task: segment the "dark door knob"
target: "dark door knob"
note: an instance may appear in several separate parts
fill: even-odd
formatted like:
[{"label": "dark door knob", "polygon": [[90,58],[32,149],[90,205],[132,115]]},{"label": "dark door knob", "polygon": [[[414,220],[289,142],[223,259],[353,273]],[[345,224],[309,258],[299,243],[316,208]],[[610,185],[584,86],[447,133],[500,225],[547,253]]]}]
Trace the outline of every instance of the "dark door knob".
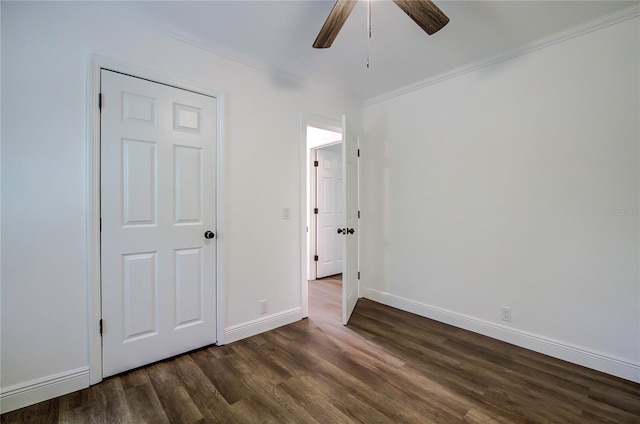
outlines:
[{"label": "dark door knob", "polygon": [[354,234],[355,230],[352,228],[350,228],[346,230],[346,233],[350,234]]},{"label": "dark door knob", "polygon": [[207,231],[204,233],[204,237],[207,239],[211,239],[214,238],[215,234],[211,231]]},{"label": "dark door knob", "polygon": [[338,228],[337,231],[338,234],[346,234],[347,230],[346,232],[346,229]]}]

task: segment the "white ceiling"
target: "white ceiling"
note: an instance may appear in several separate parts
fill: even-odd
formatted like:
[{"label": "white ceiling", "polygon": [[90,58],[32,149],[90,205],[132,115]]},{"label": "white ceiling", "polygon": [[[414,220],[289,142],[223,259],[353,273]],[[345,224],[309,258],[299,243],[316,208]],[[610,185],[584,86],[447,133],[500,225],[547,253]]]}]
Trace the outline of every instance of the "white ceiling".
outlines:
[{"label": "white ceiling", "polygon": [[[278,1],[269,0],[255,1],[154,1],[109,3],[110,10],[136,20],[148,21],[160,31],[228,57],[268,71],[277,83],[293,85],[309,82],[321,84],[346,93],[360,102],[468,64],[490,57],[575,26],[638,4],[634,1],[469,1],[434,0],[451,21],[444,29],[432,36],[426,34],[390,0],[372,0],[372,39],[367,43],[366,24],[366,2],[362,1],[357,5],[331,48],[324,50],[313,49],[311,45],[333,5],[333,1],[316,0]],[[366,67],[368,51],[370,59],[370,69]]]},{"label": "white ceiling", "polygon": [[318,128],[311,126],[307,126],[307,142],[310,147],[322,146],[339,142],[342,140],[342,133],[334,131]]}]

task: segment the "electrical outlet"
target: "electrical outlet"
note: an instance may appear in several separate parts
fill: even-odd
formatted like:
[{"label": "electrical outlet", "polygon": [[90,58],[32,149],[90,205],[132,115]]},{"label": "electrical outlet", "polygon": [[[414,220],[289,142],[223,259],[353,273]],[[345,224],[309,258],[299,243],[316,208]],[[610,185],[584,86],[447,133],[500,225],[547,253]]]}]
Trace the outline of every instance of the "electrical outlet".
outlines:
[{"label": "electrical outlet", "polygon": [[502,320],[507,322],[511,322],[511,312],[512,312],[511,308],[507,307],[502,307],[501,312],[501,318]]},{"label": "electrical outlet", "polygon": [[263,315],[267,313],[268,311],[268,302],[267,300],[264,300],[260,301],[260,314]]}]

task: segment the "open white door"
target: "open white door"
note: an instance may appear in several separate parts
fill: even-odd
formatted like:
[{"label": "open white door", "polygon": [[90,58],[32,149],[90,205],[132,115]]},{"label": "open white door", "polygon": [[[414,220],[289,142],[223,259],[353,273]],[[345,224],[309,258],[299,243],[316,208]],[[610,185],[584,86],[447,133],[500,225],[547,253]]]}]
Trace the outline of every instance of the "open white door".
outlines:
[{"label": "open white door", "polygon": [[345,240],[343,282],[343,324],[346,325],[355,307],[359,296],[358,287],[358,240],[359,236],[358,217],[358,135],[346,116],[343,116],[343,156],[344,182],[345,228],[343,234]]},{"label": "open white door", "polygon": [[328,276],[342,273],[344,260],[344,237],[337,233],[337,229],[345,226],[343,186],[343,175],[342,148],[339,144],[328,148],[321,148],[316,150],[317,157],[317,190],[317,221],[316,225],[317,235],[316,239],[318,260],[316,264],[316,278],[323,278]]},{"label": "open white door", "polygon": [[103,70],[101,74],[102,111],[101,116],[101,245],[103,344],[103,377],[108,376],[216,342],[216,305],[215,292],[216,242],[214,236],[216,217],[216,161],[217,103],[215,98],[109,71]]}]

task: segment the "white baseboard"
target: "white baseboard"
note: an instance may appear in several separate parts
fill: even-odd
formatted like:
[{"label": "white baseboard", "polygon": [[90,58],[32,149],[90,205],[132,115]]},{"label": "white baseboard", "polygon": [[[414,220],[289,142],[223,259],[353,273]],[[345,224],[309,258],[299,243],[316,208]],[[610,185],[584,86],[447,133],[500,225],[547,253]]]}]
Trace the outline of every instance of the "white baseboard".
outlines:
[{"label": "white baseboard", "polygon": [[302,319],[302,312],[300,307],[263,317],[240,324],[225,328],[224,343],[229,343],[249,337],[298,321]]},{"label": "white baseboard", "polygon": [[0,413],[4,413],[83,389],[89,387],[89,367],[83,367],[57,374],[0,389]]},{"label": "white baseboard", "polygon": [[635,382],[640,383],[640,363],[635,363],[619,358],[542,336],[529,333],[471,317],[444,309],[418,302],[366,287],[360,287],[360,294],[365,298],[399,309],[496,339],[537,352],[609,374]]}]

